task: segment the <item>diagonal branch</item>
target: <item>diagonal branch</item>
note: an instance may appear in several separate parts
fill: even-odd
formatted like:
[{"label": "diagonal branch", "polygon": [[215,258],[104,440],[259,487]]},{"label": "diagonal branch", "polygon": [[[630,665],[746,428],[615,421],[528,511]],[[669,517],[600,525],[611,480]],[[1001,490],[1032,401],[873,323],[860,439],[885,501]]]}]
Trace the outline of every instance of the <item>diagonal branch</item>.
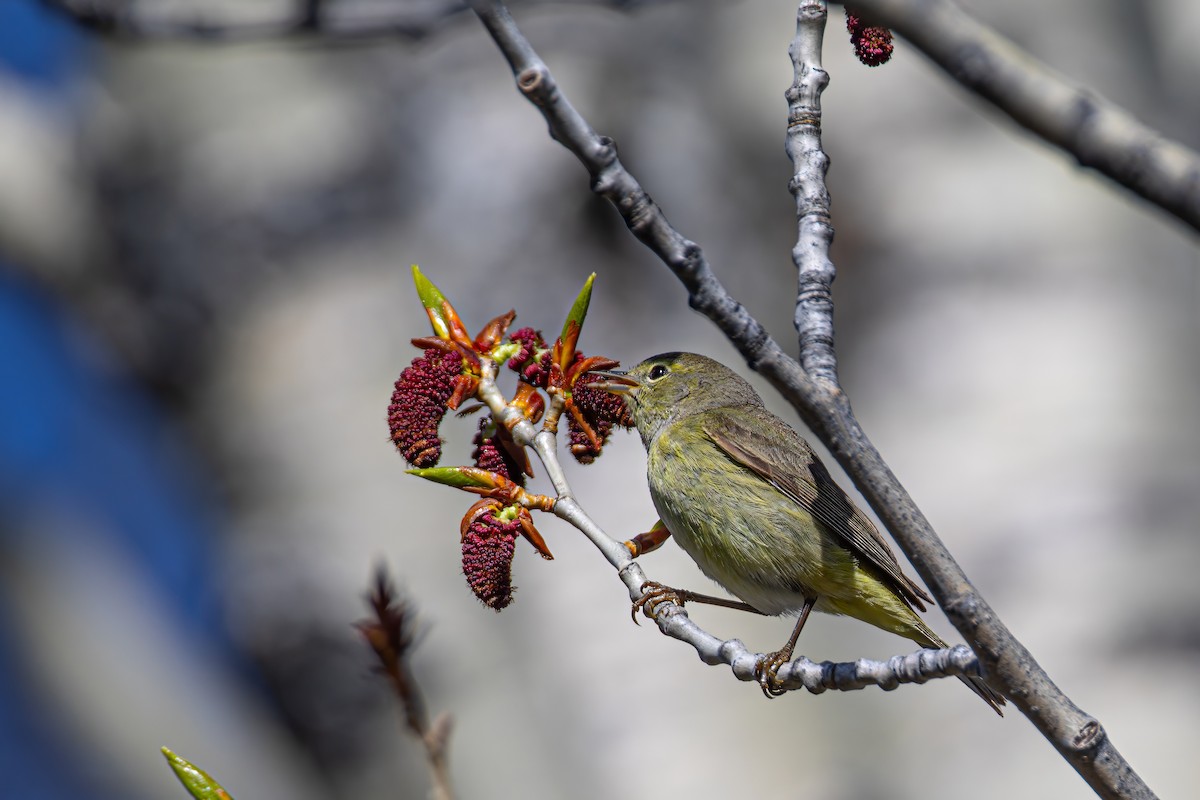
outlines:
[{"label": "diagonal branch", "polygon": [[539,109],[549,125],[550,136],[572,152],[589,172],[592,191],[610,201],[621,215],[631,232],[669,267],[688,291],[689,306],[709,317],[738,348],[756,371],[786,376],[786,382],[808,399],[815,398],[815,386],[742,304],[733,298],[715,276],[701,248],[672,227],[659,207],[618,159],[616,145],[610,137],[598,135],[559,89],[549,69],[522,34],[502,2],[473,2],[473,7],[511,67],[520,92]]},{"label": "diagonal branch", "polygon": [[1085,88],[1077,86],[977,20],[950,0],[853,0],[848,4],[874,23],[891,27],[943,69],[950,77],[1012,118],[1015,122],[1073,157],[1081,166],[1095,170],[1200,232],[1200,155],[1139,122],[1132,114]]},{"label": "diagonal branch", "polygon": [[[802,352],[817,371],[811,376],[790,358],[716,278],[699,247],[676,231],[632,175],[619,162],[613,140],[598,135],[560,91],[551,74],[499,0],[473,0],[474,9],[508,61],[521,92],[543,113],[553,138],[574,153],[592,176],[592,189],[614,205],[634,235],[660,257],[687,288],[690,306],[712,319],[753,367],[774,385],[828,447],[899,543],[960,633],[969,641],[985,666],[990,681],[1002,689],[1100,796],[1115,798],[1150,798],[1155,796],[1114,747],[1097,720],[1081,711],[1058,687],[976,591],[926,519],[859,426],[838,383],[832,353],[832,328],[819,318],[831,310],[831,303],[804,304],[804,259],[798,259],[802,277],[797,316]],[[815,17],[824,28],[824,2],[807,2],[798,18],[797,67],[820,61],[806,59],[803,49],[821,38],[805,29],[815,19],[809,7],[819,7]],[[819,264],[820,281],[832,282],[832,269]],[[826,329],[830,336],[817,342]]]}]

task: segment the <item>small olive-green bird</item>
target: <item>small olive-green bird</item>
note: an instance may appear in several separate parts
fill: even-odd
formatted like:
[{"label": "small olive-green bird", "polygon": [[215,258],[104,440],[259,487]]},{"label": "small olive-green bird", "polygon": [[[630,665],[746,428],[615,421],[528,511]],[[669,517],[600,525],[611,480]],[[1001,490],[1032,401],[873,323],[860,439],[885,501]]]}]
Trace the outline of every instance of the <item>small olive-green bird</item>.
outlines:
[{"label": "small olive-green bird", "polygon": [[[933,599],[903,572],[892,551],[868,517],[838,487],[806,441],[782,420],[767,410],[752,385],[724,365],[698,354],[674,352],[651,357],[603,387],[624,396],[648,454],[649,490],[665,530],[643,535],[642,552],[656,548],[669,533],[705,574],[760,613],[768,615],[801,614],[788,644],[759,667],[759,681],[765,693],[772,696],[781,692],[775,671],[790,659],[800,631],[811,610],[853,617],[933,649],[948,645],[914,613]],[[962,680],[999,713],[1005,700],[977,677]],[[705,602],[706,596],[656,586],[655,598],[668,595]]]}]

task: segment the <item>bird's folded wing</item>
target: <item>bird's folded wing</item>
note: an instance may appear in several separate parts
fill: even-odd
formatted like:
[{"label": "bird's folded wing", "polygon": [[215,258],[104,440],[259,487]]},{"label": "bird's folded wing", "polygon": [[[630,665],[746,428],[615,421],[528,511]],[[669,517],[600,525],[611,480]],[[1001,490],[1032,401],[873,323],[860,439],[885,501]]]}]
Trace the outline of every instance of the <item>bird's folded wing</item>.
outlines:
[{"label": "bird's folded wing", "polygon": [[920,610],[925,610],[924,602],[932,602],[932,598],[918,585],[903,573],[895,556],[870,519],[858,509],[834,481],[808,445],[799,435],[786,426],[772,425],[773,438],[768,438],[743,422],[748,417],[770,415],[765,410],[744,408],[707,411],[704,427],[709,438],[734,461],[752,470],[786,496],[808,511],[862,560],[877,569],[899,594]]}]

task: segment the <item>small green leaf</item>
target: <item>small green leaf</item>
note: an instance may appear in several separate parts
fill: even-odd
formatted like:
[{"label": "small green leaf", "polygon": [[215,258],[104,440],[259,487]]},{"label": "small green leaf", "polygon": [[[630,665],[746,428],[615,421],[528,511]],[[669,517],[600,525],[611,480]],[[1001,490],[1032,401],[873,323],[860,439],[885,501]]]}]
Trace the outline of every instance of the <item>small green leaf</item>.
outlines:
[{"label": "small green leaf", "polygon": [[497,344],[488,354],[491,359],[498,363],[503,363],[516,356],[521,351],[521,345],[516,342],[508,341]]},{"label": "small green leaf", "polygon": [[418,265],[413,264],[412,269],[414,281],[419,297],[423,305],[427,308],[432,308],[440,310],[445,299],[441,292],[421,272]]},{"label": "small green leaf", "polygon": [[222,786],[205,772],[164,746],[162,752],[179,780],[194,798],[198,800],[234,800]]},{"label": "small green leaf", "polygon": [[420,271],[418,265],[413,264],[412,269],[415,286],[420,300],[426,309],[435,333],[442,339],[450,338],[449,324],[444,311],[445,298],[435,285],[426,278]]},{"label": "small green leaf", "polygon": [[[574,302],[563,327],[561,337],[564,342],[568,342],[572,331],[572,322],[575,323],[574,337],[577,341],[578,332],[582,327],[589,307],[593,284],[596,274],[592,273],[587,279]],[[571,341],[572,349],[575,342]]]},{"label": "small green leaf", "polygon": [[494,513],[495,518],[501,522],[510,522],[518,517],[523,509],[517,505],[509,505],[500,509],[500,511]]},{"label": "small green leaf", "polygon": [[438,467],[409,469],[406,473],[437,483],[457,488],[493,488],[497,486],[496,475],[489,471],[473,467]]}]

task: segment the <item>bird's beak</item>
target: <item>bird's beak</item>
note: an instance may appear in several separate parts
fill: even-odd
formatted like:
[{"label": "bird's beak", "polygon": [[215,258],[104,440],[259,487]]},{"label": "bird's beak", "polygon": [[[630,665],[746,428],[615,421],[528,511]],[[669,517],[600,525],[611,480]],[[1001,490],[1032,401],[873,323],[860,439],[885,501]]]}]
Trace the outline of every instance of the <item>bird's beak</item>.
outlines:
[{"label": "bird's beak", "polygon": [[589,388],[603,390],[617,395],[636,396],[637,392],[641,385],[637,380],[630,378],[624,371],[598,371],[592,373],[600,376],[605,380],[589,382],[585,385]]}]

